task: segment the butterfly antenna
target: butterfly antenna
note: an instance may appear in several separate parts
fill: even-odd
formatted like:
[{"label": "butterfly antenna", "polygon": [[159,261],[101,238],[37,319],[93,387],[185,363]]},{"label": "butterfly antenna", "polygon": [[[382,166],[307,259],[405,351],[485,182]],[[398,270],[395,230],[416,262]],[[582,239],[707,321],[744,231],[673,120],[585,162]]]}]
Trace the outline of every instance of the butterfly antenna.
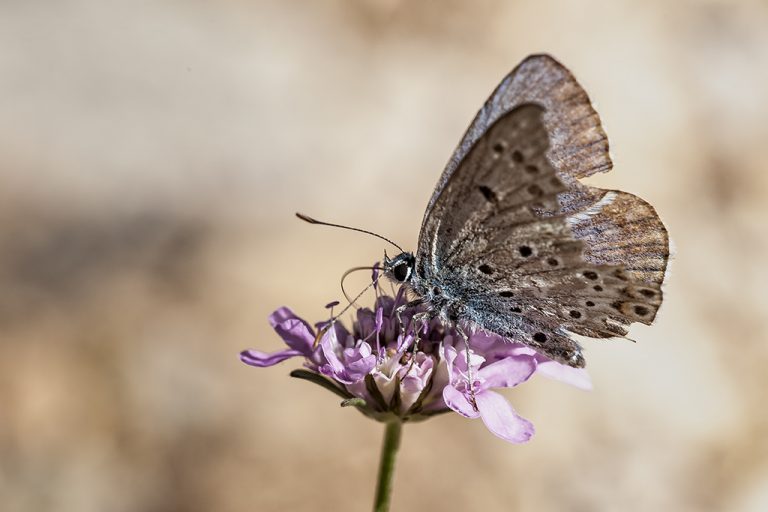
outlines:
[{"label": "butterfly antenna", "polygon": [[404,252],[400,246],[389,239],[385,237],[374,232],[358,228],[337,224],[320,221],[305,215],[297,212],[295,215],[300,219],[306,222],[311,224],[322,225],[333,227],[341,228],[359,232],[371,235],[376,237],[389,243],[400,250],[400,252]]}]

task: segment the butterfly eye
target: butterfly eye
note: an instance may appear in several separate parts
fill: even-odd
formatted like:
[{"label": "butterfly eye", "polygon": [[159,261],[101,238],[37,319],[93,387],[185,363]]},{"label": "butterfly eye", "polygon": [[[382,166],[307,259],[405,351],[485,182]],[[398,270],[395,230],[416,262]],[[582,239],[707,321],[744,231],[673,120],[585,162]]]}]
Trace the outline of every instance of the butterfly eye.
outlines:
[{"label": "butterfly eye", "polygon": [[393,268],[393,275],[397,281],[402,282],[406,281],[410,275],[410,267],[404,262],[397,265]]}]

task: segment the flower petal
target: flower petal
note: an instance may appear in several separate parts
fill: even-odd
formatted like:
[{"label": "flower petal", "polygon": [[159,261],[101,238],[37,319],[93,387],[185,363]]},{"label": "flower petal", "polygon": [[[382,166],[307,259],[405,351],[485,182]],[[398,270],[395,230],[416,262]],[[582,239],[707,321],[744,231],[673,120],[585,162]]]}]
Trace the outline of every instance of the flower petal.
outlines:
[{"label": "flower petal", "polygon": [[357,321],[354,327],[355,337],[359,339],[368,339],[376,330],[376,316],[372,311],[367,308],[361,308],[357,310]]},{"label": "flower petal", "polygon": [[468,400],[464,394],[451,385],[446,385],[443,390],[443,400],[448,407],[458,413],[468,418],[477,418],[480,414],[472,405]]},{"label": "flower petal", "polygon": [[289,318],[281,321],[273,326],[277,333],[289,347],[302,353],[308,355],[313,351],[315,336],[314,331],[303,320],[296,318]]},{"label": "flower petal", "polygon": [[506,399],[498,393],[490,391],[484,391],[475,395],[476,401],[480,416],[488,429],[494,434],[502,439],[514,443],[523,443],[529,440],[534,434],[534,428],[532,423],[518,415]]},{"label": "flower petal", "polygon": [[484,367],[479,370],[478,377],[482,383],[481,385],[483,389],[503,387],[513,387],[526,381],[535,373],[537,367],[535,359],[529,356],[517,356],[515,357],[508,357]]},{"label": "flower petal", "polygon": [[245,350],[240,353],[240,358],[243,363],[256,367],[267,367],[272,366],[292,357],[299,356],[303,354],[296,350],[290,349],[270,354],[254,350]]},{"label": "flower petal", "polygon": [[337,355],[335,350],[339,345],[335,330],[329,329],[323,336],[320,342],[320,346],[323,354],[333,375],[341,375],[344,369],[344,365]]},{"label": "flower petal", "polygon": [[591,390],[593,387],[589,375],[585,369],[581,368],[575,368],[550,360],[539,361],[536,372],[553,379],[566,383],[583,390]]},{"label": "flower petal", "polygon": [[341,346],[336,336],[337,330],[329,329],[323,337],[320,343],[321,350],[327,364],[320,366],[320,372],[344,384],[350,384],[362,380],[376,365],[376,356],[371,353],[371,348],[366,342],[357,347],[344,348],[341,352],[342,358],[338,356],[336,352]]},{"label": "flower petal", "polygon": [[376,365],[376,355],[367,355],[346,363],[346,374],[349,380],[355,382],[364,378]]},{"label": "flower petal", "polygon": [[[286,320],[291,319],[303,320],[294,313],[290,308],[286,307],[280,307],[271,314],[268,318],[269,323],[273,328],[280,323]],[[308,323],[304,322],[310,330],[311,328]]]}]

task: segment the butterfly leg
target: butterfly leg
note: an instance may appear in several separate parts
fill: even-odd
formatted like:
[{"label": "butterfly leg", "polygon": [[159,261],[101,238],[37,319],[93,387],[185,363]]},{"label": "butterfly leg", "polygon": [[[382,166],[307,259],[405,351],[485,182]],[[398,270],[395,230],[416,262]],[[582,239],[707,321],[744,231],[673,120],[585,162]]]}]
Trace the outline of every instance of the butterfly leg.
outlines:
[{"label": "butterfly leg", "polygon": [[435,315],[430,311],[425,311],[414,314],[412,318],[413,323],[418,325],[414,331],[414,339],[411,360],[408,368],[403,376],[404,379],[409,373],[413,367],[415,362],[415,356],[419,349],[420,338],[419,334],[425,326]]},{"label": "butterfly leg", "polygon": [[[405,337],[405,326],[402,320],[402,314],[406,309],[413,308],[420,305],[426,302],[423,298],[418,298],[401,305],[396,308],[395,312],[398,322],[400,326],[400,332],[401,336]],[[415,314],[411,321],[413,322],[416,316]]]},{"label": "butterfly leg", "polygon": [[468,386],[470,396],[470,400],[473,406],[476,407],[474,391],[473,386],[473,379],[470,355],[470,351],[469,336],[465,332],[458,322],[455,323],[455,328],[460,337],[464,340],[465,346]]}]

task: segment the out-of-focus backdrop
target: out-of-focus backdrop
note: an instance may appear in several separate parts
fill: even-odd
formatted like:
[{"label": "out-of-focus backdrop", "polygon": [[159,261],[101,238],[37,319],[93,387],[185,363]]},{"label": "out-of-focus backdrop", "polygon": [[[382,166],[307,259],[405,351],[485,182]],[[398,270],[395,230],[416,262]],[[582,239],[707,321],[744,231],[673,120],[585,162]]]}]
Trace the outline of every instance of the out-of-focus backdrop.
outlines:
[{"label": "out-of-focus backdrop", "polygon": [[766,329],[768,270],[768,4],[755,1],[474,1],[339,0],[326,2],[206,1],[3,0],[0,4],[0,510],[13,512],[366,510],[371,504],[381,428],[315,386],[287,377],[297,361],[261,371],[245,366],[236,357],[243,347],[277,350],[282,344],[265,321],[272,309],[286,304],[310,319],[324,318],[323,304],[339,297],[338,278],[345,269],[379,259],[385,247],[376,239],[301,223],[293,217],[294,210],[379,231],[413,248],[421,217],[441,169],[476,111],[504,74],[529,53],[550,52],[571,68],[595,102],[610,138],[616,169],[591,182],[636,193],[655,205],[677,245],[664,306],[654,327],[633,327],[631,342],[591,342],[586,347],[595,390],[587,393],[541,378],[507,394],[519,412],[537,424],[537,435],[529,445],[511,446],[489,434],[482,424],[451,415],[406,427],[395,485],[394,509],[585,511],[768,511],[768,333]]}]

